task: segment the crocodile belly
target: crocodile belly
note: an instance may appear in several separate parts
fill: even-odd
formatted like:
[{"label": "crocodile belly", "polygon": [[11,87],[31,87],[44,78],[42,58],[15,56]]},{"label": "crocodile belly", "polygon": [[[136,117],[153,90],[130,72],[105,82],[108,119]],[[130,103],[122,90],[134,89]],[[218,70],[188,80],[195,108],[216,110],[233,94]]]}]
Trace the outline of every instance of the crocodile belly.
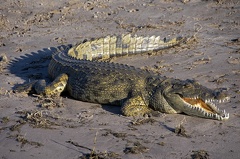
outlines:
[{"label": "crocodile belly", "polygon": [[131,84],[126,78],[122,78],[118,76],[114,77],[110,75],[106,76],[102,74],[98,74],[94,75],[89,74],[83,75],[81,73],[81,75],[69,77],[69,80],[67,85],[67,89],[71,96],[79,100],[89,102],[102,104],[106,104],[121,105],[130,94],[131,90]]}]

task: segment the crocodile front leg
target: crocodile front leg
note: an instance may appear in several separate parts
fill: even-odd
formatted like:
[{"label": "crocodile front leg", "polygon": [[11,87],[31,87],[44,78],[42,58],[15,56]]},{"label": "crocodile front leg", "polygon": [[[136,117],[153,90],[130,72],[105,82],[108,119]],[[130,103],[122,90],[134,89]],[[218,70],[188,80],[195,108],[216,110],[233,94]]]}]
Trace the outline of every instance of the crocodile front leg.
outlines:
[{"label": "crocodile front leg", "polygon": [[53,82],[48,85],[46,85],[46,81],[44,80],[36,80],[26,84],[19,85],[19,86],[15,88],[15,91],[20,92],[24,92],[28,93],[32,90],[33,90],[38,94],[44,95],[47,96],[60,96],[60,95],[64,90],[66,87],[68,80],[68,75],[66,74],[60,74],[60,75],[56,77],[56,78]]},{"label": "crocodile front leg", "polygon": [[125,102],[124,103],[122,106],[121,110],[123,114],[123,115],[128,116],[136,117],[137,116],[145,116],[143,115],[148,114],[152,112],[153,110],[147,106],[142,97],[140,96],[135,96],[137,97],[133,97],[129,99]]}]

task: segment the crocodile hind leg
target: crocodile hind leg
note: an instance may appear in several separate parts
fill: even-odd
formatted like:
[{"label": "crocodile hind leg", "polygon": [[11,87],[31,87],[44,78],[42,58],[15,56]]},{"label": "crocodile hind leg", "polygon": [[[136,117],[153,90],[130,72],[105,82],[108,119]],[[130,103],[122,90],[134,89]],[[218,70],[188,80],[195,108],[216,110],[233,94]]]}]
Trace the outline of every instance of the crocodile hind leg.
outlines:
[{"label": "crocodile hind leg", "polygon": [[48,96],[60,96],[60,95],[64,90],[67,84],[68,79],[68,75],[66,74],[61,74],[55,78],[55,80],[48,85],[46,85],[46,81],[44,80],[36,80],[32,82],[25,84],[19,86],[15,88],[15,91],[20,92],[25,92],[29,93],[32,89],[33,90],[38,94]]},{"label": "crocodile hind leg", "polygon": [[137,116],[145,116],[143,115],[148,114],[152,112],[153,110],[147,106],[143,99],[141,98],[143,97],[137,96],[132,98],[131,98],[126,101],[123,105],[121,109],[121,110],[123,114],[123,115],[128,116],[136,117]]}]

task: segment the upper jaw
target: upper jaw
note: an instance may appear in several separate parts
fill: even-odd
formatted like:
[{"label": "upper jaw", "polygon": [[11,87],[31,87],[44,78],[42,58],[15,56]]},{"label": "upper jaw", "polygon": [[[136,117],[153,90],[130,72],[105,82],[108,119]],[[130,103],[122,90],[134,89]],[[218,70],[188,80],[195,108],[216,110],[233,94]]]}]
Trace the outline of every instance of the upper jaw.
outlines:
[{"label": "upper jaw", "polygon": [[225,98],[220,100],[208,99],[202,99],[198,97],[184,98],[182,98],[180,97],[183,103],[184,103],[185,109],[184,113],[191,115],[195,115],[200,117],[213,119],[218,120],[225,120],[229,119],[229,113],[226,113],[225,110],[219,110],[215,103],[221,103],[229,100],[229,97],[225,97]]}]

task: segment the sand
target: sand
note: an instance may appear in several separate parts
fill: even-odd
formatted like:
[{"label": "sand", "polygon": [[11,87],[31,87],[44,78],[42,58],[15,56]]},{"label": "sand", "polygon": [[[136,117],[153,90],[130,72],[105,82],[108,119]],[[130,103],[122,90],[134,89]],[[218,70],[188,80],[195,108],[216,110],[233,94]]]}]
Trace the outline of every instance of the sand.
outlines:
[{"label": "sand", "polygon": [[[161,158],[165,159],[180,158],[188,159],[195,158],[221,158],[230,159],[239,158],[240,136],[240,90],[240,58],[239,54],[240,38],[240,4],[238,0],[148,0],[144,1],[126,0],[119,1],[115,0],[90,1],[64,0],[59,1],[37,0],[6,0],[0,3],[0,52],[1,58],[0,71],[0,155],[2,159],[25,158],[56,158],[61,159],[72,158],[119,158],[126,159],[141,158],[150,159]],[[123,33],[129,33],[141,35],[158,35],[168,38],[179,36],[191,36],[195,38],[187,44],[152,54],[119,58],[112,61],[131,65],[145,69],[150,69],[160,73],[165,76],[183,79],[193,79],[205,86],[213,89],[222,88],[230,95],[230,102],[217,105],[231,114],[228,121],[219,121],[194,117],[181,114],[162,114],[158,117],[144,118],[134,118],[121,116],[120,107],[106,106],[78,101],[71,98],[67,94],[55,99],[47,99],[34,95],[29,95],[21,93],[14,93],[13,89],[16,85],[36,79],[45,79],[50,80],[47,74],[47,67],[52,53],[61,48],[88,39]]]}]

